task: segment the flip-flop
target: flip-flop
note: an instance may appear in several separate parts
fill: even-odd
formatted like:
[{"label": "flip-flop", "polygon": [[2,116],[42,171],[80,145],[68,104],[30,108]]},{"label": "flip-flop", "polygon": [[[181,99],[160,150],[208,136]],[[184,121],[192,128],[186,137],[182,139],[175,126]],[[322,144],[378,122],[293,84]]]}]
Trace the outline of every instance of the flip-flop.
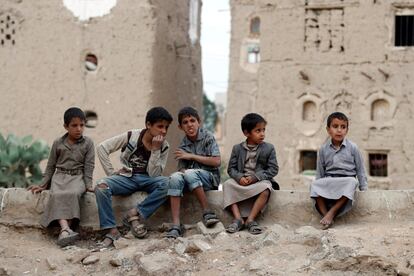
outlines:
[{"label": "flip-flop", "polygon": [[[64,247],[73,243],[77,240],[79,239],[79,233],[75,232],[69,228],[67,228],[61,230],[58,238],[57,243],[60,247]],[[65,233],[67,234],[64,234]]]},{"label": "flip-flop", "polygon": [[219,222],[219,220],[217,216],[214,211],[208,210],[204,212],[202,216],[202,221],[204,225],[208,228],[213,226]]},{"label": "flip-flop", "polygon": [[[141,239],[145,237],[148,231],[144,224],[140,223],[140,218],[139,216],[135,216],[129,217],[127,215],[123,217],[122,222],[124,226],[128,228],[135,237]],[[134,227],[132,226],[132,222],[134,221],[138,221],[139,224]]]},{"label": "flip-flop", "polygon": [[180,225],[172,225],[171,227],[166,234],[165,237],[169,238],[173,238],[175,239],[179,237],[182,237],[185,231],[185,230],[182,224]]},{"label": "flip-flop", "polygon": [[[106,235],[105,233],[104,239],[97,244],[96,248],[93,249],[92,252],[97,252],[112,248],[114,247],[114,241],[118,240],[121,236],[120,234],[116,235],[113,235],[109,233],[107,233]],[[104,243],[105,239],[109,239],[111,242],[108,244],[106,244]]]},{"label": "flip-flop", "polygon": [[248,232],[254,235],[262,234],[263,230],[258,224],[256,221],[252,221],[248,223],[247,222],[246,226],[248,230]]},{"label": "flip-flop", "polygon": [[235,233],[243,229],[244,225],[241,219],[234,219],[231,224],[228,225],[226,229],[226,232],[231,233]]}]

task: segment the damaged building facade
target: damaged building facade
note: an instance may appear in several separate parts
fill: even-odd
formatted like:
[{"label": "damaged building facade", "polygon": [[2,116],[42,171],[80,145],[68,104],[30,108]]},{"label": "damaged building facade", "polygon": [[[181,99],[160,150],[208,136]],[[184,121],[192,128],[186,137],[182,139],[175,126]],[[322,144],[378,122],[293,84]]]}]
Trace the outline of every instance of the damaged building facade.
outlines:
[{"label": "damaged building facade", "polygon": [[[2,0],[0,7],[0,93],[0,130],[3,135],[11,133],[21,136],[31,134],[37,139],[43,139],[50,145],[55,138],[64,133],[62,114],[69,106],[79,106],[86,112],[87,120],[85,134],[93,139],[96,143],[130,129],[144,127],[145,112],[152,106],[165,106],[175,117],[179,108],[186,104],[201,108],[202,100],[201,54],[199,41],[201,0],[174,0],[170,1],[154,0],[137,1],[133,0],[104,0],[100,1],[76,0],[61,0],[57,1],[43,0],[30,1],[22,0]],[[177,145],[181,136],[174,121],[167,138],[173,146]],[[102,176],[102,169],[97,165],[97,176]],[[101,14],[84,14],[87,9]],[[175,168],[175,162],[170,162],[171,168]]]},{"label": "damaged building facade", "polygon": [[231,0],[232,30],[225,152],[224,156],[229,156],[232,146],[243,139],[239,123],[242,116],[248,112],[259,112],[268,120],[267,141],[275,144],[280,168],[278,179],[282,188],[307,189],[316,167],[317,151],[327,138],[326,119],[331,112],[340,111],[348,115],[350,120],[349,138],[358,144],[363,155],[370,189],[403,189],[411,188],[414,171],[414,142],[412,124],[414,95],[414,1],[298,0]]}]

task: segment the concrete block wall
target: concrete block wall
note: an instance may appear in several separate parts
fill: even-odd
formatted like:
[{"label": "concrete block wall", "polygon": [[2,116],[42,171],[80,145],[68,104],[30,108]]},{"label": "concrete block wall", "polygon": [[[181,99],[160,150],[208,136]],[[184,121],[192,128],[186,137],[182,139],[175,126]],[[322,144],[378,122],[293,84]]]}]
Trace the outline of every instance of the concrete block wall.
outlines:
[{"label": "concrete block wall", "polygon": [[[414,216],[413,210],[414,206],[414,190],[394,190],[357,192],[355,205],[351,212],[336,221],[338,223],[391,222],[413,220]],[[275,192],[270,199],[266,210],[259,219],[265,226],[276,223],[294,227],[309,225],[317,226],[320,218],[313,206],[313,202],[309,197],[309,193],[304,191],[279,190]],[[19,227],[40,227],[39,221],[48,199],[49,191],[34,195],[24,189],[17,188],[5,189],[1,188],[0,193],[0,224]],[[93,230],[99,230],[99,222],[94,193],[86,193],[83,198],[81,209],[81,227]],[[181,216],[184,224],[194,224],[201,219],[201,210],[196,198],[187,194],[182,205]],[[132,195],[124,197],[118,196],[114,197],[113,205],[117,220],[120,226],[122,216],[126,211],[145,198],[145,193],[138,192]],[[210,204],[226,226],[231,220],[229,213],[222,210],[222,191],[211,191],[206,193]],[[164,222],[172,222],[168,201],[146,223],[153,230]]]}]

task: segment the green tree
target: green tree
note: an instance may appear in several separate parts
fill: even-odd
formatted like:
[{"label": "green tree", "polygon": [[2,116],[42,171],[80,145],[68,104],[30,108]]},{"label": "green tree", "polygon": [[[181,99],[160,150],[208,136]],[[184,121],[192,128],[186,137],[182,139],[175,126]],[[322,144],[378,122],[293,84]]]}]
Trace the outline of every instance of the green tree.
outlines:
[{"label": "green tree", "polygon": [[209,100],[207,96],[203,92],[203,114],[204,116],[203,127],[214,133],[217,121],[218,115],[215,103]]}]

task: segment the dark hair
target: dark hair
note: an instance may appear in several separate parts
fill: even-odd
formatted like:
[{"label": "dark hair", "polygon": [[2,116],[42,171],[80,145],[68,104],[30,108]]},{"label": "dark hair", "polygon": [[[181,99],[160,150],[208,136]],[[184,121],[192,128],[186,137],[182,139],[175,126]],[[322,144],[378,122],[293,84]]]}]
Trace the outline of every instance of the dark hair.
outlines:
[{"label": "dark hair", "polygon": [[80,118],[82,121],[86,121],[86,118],[84,113],[80,108],[74,107],[70,107],[72,108],[67,109],[64,114],[64,123],[67,127],[68,126],[73,118]]},{"label": "dark hair", "polygon": [[333,119],[338,119],[346,122],[348,128],[349,122],[349,121],[346,115],[340,112],[335,112],[331,114],[330,114],[327,119],[327,127],[329,128]]},{"label": "dark hair", "polygon": [[256,125],[260,123],[264,123],[267,124],[267,121],[260,115],[256,113],[248,113],[242,118],[241,123],[241,128],[243,132],[248,131],[246,132],[251,132],[256,126]]},{"label": "dark hair", "polygon": [[192,107],[188,106],[183,108],[179,111],[178,116],[179,125],[181,125],[182,121],[184,117],[191,116],[196,118],[198,122],[200,122],[200,118],[198,113],[197,110]]},{"label": "dark hair", "polygon": [[161,107],[153,107],[147,112],[145,120],[145,123],[149,123],[148,122],[152,125],[157,122],[165,120],[166,121],[170,123],[174,120],[173,119],[171,115],[165,108]]}]

